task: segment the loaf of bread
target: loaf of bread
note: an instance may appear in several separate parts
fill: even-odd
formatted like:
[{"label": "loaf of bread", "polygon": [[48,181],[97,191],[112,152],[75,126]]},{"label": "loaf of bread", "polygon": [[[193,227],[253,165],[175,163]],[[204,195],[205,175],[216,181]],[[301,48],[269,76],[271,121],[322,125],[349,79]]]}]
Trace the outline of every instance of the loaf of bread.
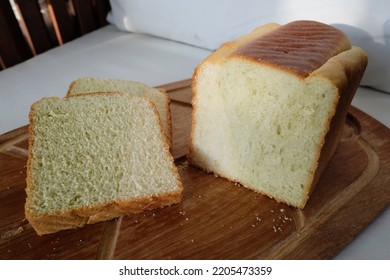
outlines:
[{"label": "loaf of bread", "polygon": [[164,89],[159,89],[147,86],[145,84],[133,81],[116,79],[106,79],[98,78],[85,77],[74,80],[70,85],[67,94],[67,96],[100,92],[119,92],[126,95],[144,97],[149,98],[155,105],[160,117],[165,135],[171,147],[172,129],[171,125],[170,102],[170,98]]},{"label": "loaf of bread", "polygon": [[345,34],[333,27],[315,21],[296,21],[285,25],[269,24],[258,28],[249,34],[224,44],[197,66],[193,78],[193,121],[190,141],[189,162],[207,171],[240,183],[246,187],[267,195],[279,201],[298,208],[304,207],[314,186],[335,150],[341,134],[349,105],[364,73],[367,62],[367,58],[363,50],[350,44]]},{"label": "loaf of bread", "polygon": [[60,230],[74,228],[128,214],[170,205],[181,201],[183,189],[181,181],[162,130],[161,124],[154,105],[144,98],[133,97],[112,93],[87,95],[65,98],[45,98],[33,104],[30,111],[29,144],[25,213],[27,219],[39,235],[52,233]]}]

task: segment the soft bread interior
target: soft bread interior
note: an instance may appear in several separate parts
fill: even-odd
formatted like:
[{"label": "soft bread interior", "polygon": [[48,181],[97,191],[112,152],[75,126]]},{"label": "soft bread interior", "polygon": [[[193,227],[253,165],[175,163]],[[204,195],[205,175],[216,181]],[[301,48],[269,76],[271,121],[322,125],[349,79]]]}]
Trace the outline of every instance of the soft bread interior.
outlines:
[{"label": "soft bread interior", "polygon": [[[194,149],[200,148],[195,154],[202,158],[198,163],[205,169],[237,181],[250,188],[269,195],[291,204],[302,204],[302,197],[308,196],[308,186],[315,170],[321,146],[324,140],[324,127],[328,127],[330,120],[334,113],[334,106],[338,100],[338,91],[328,80],[315,77],[305,79],[274,67],[261,66],[251,61],[236,58],[227,61],[215,69],[214,65],[206,64],[197,78],[197,87],[203,97],[196,102],[196,129],[194,135]],[[211,105],[216,110],[209,110]],[[198,160],[196,155],[194,161]]]},{"label": "soft bread interior", "polygon": [[169,109],[170,100],[169,95],[162,89],[153,88],[141,83],[133,81],[116,79],[106,79],[98,78],[84,77],[74,80],[71,84],[68,91],[67,96],[70,96],[82,94],[88,94],[98,92],[119,92],[127,95],[143,97],[149,98],[155,105],[160,117],[164,132],[169,144],[171,145],[171,131],[170,108]]},{"label": "soft bread interior", "polygon": [[32,146],[29,165],[28,195],[26,209],[31,216],[52,213],[98,207],[115,202],[120,203],[150,197],[181,193],[181,185],[164,137],[162,133],[159,119],[152,104],[148,101],[141,98],[132,98],[125,96],[102,95],[80,96],[63,99],[55,98],[47,98],[35,104],[31,112]]}]

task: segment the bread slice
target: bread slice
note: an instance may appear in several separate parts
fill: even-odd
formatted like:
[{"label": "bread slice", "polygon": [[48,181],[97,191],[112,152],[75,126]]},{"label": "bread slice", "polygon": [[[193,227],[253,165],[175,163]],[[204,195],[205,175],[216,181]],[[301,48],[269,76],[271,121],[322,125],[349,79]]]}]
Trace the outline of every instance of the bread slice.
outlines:
[{"label": "bread slice", "polygon": [[294,207],[303,208],[313,188],[336,148],[343,126],[349,105],[363,74],[367,61],[364,51],[357,47],[351,46],[346,36],[340,31],[330,26],[318,22],[308,21],[296,21],[283,26],[276,24],[267,24],[240,38],[224,44],[197,66],[193,78],[193,122],[190,143],[189,162],[209,172],[213,172]]},{"label": "bread slice", "polygon": [[25,213],[28,220],[39,235],[51,233],[65,229],[74,228],[128,214],[170,205],[181,201],[183,189],[182,184],[162,130],[160,120],[153,104],[144,98],[133,97],[106,93],[107,94],[85,95],[68,98],[45,98],[33,104],[30,111],[29,144]]},{"label": "bread slice", "polygon": [[164,133],[170,146],[171,146],[172,133],[170,107],[170,98],[164,89],[159,89],[150,87],[142,83],[127,80],[94,78],[88,77],[85,77],[74,80],[70,85],[67,94],[68,97],[73,95],[86,94],[100,92],[120,92],[126,95],[144,97],[149,98],[155,105],[161,119]]}]

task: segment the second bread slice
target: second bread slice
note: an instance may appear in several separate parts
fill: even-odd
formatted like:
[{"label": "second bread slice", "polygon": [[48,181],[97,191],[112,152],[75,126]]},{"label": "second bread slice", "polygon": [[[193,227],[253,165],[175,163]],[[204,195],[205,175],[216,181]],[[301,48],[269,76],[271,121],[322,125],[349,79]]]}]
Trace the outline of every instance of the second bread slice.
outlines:
[{"label": "second bread slice", "polygon": [[161,120],[164,133],[170,146],[171,144],[172,133],[170,111],[170,100],[169,96],[164,89],[159,89],[147,86],[145,84],[133,81],[116,79],[106,79],[98,78],[85,77],[74,80],[71,84],[67,93],[67,97],[75,95],[95,93],[98,92],[119,92],[126,95],[144,97],[149,98],[155,105]]}]

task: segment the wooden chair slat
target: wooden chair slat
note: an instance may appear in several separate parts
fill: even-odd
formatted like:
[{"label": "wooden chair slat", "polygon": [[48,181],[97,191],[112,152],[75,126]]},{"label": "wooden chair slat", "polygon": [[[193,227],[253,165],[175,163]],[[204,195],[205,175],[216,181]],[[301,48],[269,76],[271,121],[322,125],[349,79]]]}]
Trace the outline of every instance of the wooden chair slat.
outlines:
[{"label": "wooden chair slat", "polygon": [[58,41],[52,41],[49,34],[47,27],[44,21],[38,1],[24,0],[17,0],[18,6],[25,23],[28,31],[36,54],[44,52],[58,45]]},{"label": "wooden chair slat", "polygon": [[107,25],[108,23],[106,18],[108,13],[111,9],[111,7],[109,1],[110,0],[95,0],[95,7],[98,23],[100,27]]},{"label": "wooden chair slat", "polygon": [[30,58],[34,55],[33,54],[22,32],[16,19],[13,11],[9,1],[0,1],[0,48],[1,68],[3,69],[14,65]]},{"label": "wooden chair slat", "polygon": [[58,37],[61,44],[73,40],[81,35],[75,18],[71,15],[69,13],[66,0],[48,0],[49,9],[51,14],[52,21]]},{"label": "wooden chair slat", "polygon": [[109,0],[14,0],[20,20],[16,16],[10,0],[0,0],[0,70],[11,66],[21,62],[35,55],[67,42],[101,27],[107,25],[106,16],[111,7],[110,6]]},{"label": "wooden chair slat", "polygon": [[91,0],[73,0],[73,3],[80,29],[81,34],[83,35],[92,31],[98,28],[99,27],[93,13],[93,8]]}]

